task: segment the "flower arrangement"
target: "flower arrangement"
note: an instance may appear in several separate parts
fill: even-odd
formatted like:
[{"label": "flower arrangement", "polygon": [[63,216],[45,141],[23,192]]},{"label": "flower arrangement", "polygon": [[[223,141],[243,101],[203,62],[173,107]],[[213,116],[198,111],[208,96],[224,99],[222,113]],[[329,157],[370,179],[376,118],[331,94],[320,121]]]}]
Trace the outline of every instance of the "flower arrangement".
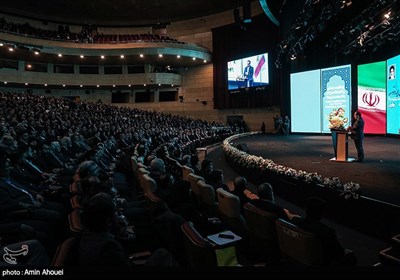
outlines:
[{"label": "flower arrangement", "polygon": [[345,117],[345,111],[343,108],[339,108],[337,109],[333,109],[331,113],[329,114],[327,118],[329,121],[328,128],[331,129],[344,130],[344,126],[348,123],[348,118]]},{"label": "flower arrangement", "polygon": [[323,185],[331,189],[336,189],[341,188],[341,183],[339,177],[326,177],[324,180]]},{"label": "flower arrangement", "polygon": [[343,191],[340,195],[344,195],[345,199],[354,198],[354,199],[358,199],[360,195],[360,186],[358,183],[350,182],[343,185]]},{"label": "flower arrangement", "polygon": [[321,175],[315,172],[308,172],[301,170],[296,170],[292,168],[280,165],[273,162],[272,160],[249,154],[234,147],[232,142],[234,139],[256,134],[261,132],[249,132],[245,133],[233,135],[225,139],[222,146],[225,155],[232,160],[236,164],[244,168],[254,170],[259,170],[260,172],[267,171],[297,179],[312,184],[322,185],[336,191],[340,192],[340,195],[344,195],[345,199],[353,198],[358,200],[360,192],[360,185],[352,182],[342,185],[338,177],[329,177],[322,179]]}]

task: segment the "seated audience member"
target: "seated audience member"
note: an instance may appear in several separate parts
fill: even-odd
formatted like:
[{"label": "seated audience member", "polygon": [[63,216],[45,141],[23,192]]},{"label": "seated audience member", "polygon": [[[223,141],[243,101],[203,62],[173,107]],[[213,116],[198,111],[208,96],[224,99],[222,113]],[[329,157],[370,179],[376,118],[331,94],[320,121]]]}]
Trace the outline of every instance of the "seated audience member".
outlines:
[{"label": "seated audience member", "polygon": [[[206,178],[206,183],[209,184],[213,187],[215,191],[219,188],[221,188],[228,192],[230,192],[230,190],[228,186],[224,183],[224,175],[222,170],[218,169],[211,171],[207,179]],[[217,195],[216,198],[217,200]]]},{"label": "seated audience member", "polygon": [[241,211],[243,214],[243,205],[252,200],[245,194],[245,192],[247,189],[247,182],[246,178],[239,176],[240,177],[236,177],[234,181],[234,188],[232,191],[232,193],[238,197],[240,201],[241,207]]},{"label": "seated audience member", "polygon": [[180,164],[183,165],[190,167],[191,167],[191,156],[186,154],[186,155],[183,156],[181,160]]},{"label": "seated audience member", "polygon": [[[102,192],[93,196],[89,201],[83,210],[82,217],[82,222],[87,230],[83,232],[80,239],[78,260],[80,265],[87,266],[131,266],[132,264],[128,257],[129,253],[125,251],[121,245],[114,237],[111,233],[113,228],[117,227],[117,212],[116,205],[111,196]],[[147,261],[147,264],[153,266],[176,266],[176,262],[170,254],[164,249],[157,249]]]},{"label": "seated audience member", "polygon": [[56,227],[59,231],[61,229],[64,218],[65,210],[62,204],[46,201],[42,195],[19,184],[12,178],[10,178],[10,162],[9,157],[3,154],[4,155],[0,155],[0,204],[4,205],[5,204],[14,205],[15,208],[24,209],[30,209],[32,212],[32,219],[45,221]]},{"label": "seated audience member", "polygon": [[201,164],[201,168],[199,172],[195,175],[198,175],[202,177],[207,181],[209,175],[213,169],[213,164],[211,160],[205,159],[204,159]]},{"label": "seated audience member", "polygon": [[297,217],[292,219],[292,222],[305,230],[312,232],[318,236],[321,240],[324,254],[324,265],[355,265],[357,261],[354,255],[350,250],[344,249],[338,241],[336,233],[334,229],[321,222],[326,206],[326,202],[318,197],[311,197],[307,200],[306,207],[306,218],[301,218]]},{"label": "seated audience member", "polygon": [[258,186],[258,195],[259,199],[253,199],[250,203],[255,206],[267,212],[273,213],[277,215],[278,218],[281,218],[285,220],[289,220],[293,215],[283,208],[275,203],[275,200],[272,187],[269,183],[263,183]]},{"label": "seated audience member", "polygon": [[199,157],[195,154],[191,156],[190,160],[191,164],[190,162],[190,167],[193,169],[195,174],[198,174],[200,170],[199,169]]},{"label": "seated audience member", "polygon": [[174,177],[170,174],[166,172],[165,165],[164,161],[163,160],[159,158],[154,158],[150,163],[150,177],[154,179],[157,185],[157,190],[156,188],[155,194],[168,203],[171,199],[171,195],[172,187],[175,181]]}]

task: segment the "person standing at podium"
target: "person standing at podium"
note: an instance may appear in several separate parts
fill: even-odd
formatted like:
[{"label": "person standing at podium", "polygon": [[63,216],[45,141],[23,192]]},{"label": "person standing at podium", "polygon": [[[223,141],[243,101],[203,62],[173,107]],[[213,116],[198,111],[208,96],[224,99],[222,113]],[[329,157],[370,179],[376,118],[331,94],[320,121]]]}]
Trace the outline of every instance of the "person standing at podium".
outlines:
[{"label": "person standing at podium", "polygon": [[346,130],[351,132],[351,138],[354,140],[355,146],[357,150],[357,157],[356,162],[362,162],[364,159],[363,141],[364,137],[364,121],[362,117],[361,112],[357,111],[354,114],[354,120],[353,125],[347,128]]}]

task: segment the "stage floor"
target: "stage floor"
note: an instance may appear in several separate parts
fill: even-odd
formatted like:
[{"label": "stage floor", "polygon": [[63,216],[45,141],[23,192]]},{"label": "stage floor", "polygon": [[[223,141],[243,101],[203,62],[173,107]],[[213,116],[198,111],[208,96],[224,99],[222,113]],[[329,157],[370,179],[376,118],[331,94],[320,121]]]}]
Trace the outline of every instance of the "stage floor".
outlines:
[{"label": "stage floor", "polygon": [[[364,145],[365,161],[360,163],[356,162],[341,162],[329,161],[334,156],[331,135],[305,135],[295,134],[287,136],[272,134],[260,134],[241,138],[233,141],[234,146],[240,143],[246,143],[249,149],[249,154],[261,156],[272,160],[276,163],[299,170],[303,170],[309,172],[316,172],[322,175],[323,178],[328,177],[335,176],[339,177],[342,184],[353,181],[360,184],[362,195],[371,198],[400,206],[400,139],[396,138],[381,136],[365,136]],[[353,140],[349,139],[349,157],[357,157],[357,155]]]}]

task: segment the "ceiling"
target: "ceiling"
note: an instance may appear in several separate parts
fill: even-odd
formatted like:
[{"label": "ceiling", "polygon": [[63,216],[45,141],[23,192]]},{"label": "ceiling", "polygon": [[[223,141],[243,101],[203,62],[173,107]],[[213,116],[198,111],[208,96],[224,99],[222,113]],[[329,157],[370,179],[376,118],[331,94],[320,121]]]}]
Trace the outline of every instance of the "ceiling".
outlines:
[{"label": "ceiling", "polygon": [[166,23],[205,16],[232,9],[241,6],[244,2],[257,0],[80,0],[76,1],[54,0],[41,0],[37,1],[27,0],[13,0],[11,1],[2,1],[0,8],[0,12],[46,21],[67,23],[72,24],[88,24],[106,26],[135,26],[154,25],[158,23]]}]

